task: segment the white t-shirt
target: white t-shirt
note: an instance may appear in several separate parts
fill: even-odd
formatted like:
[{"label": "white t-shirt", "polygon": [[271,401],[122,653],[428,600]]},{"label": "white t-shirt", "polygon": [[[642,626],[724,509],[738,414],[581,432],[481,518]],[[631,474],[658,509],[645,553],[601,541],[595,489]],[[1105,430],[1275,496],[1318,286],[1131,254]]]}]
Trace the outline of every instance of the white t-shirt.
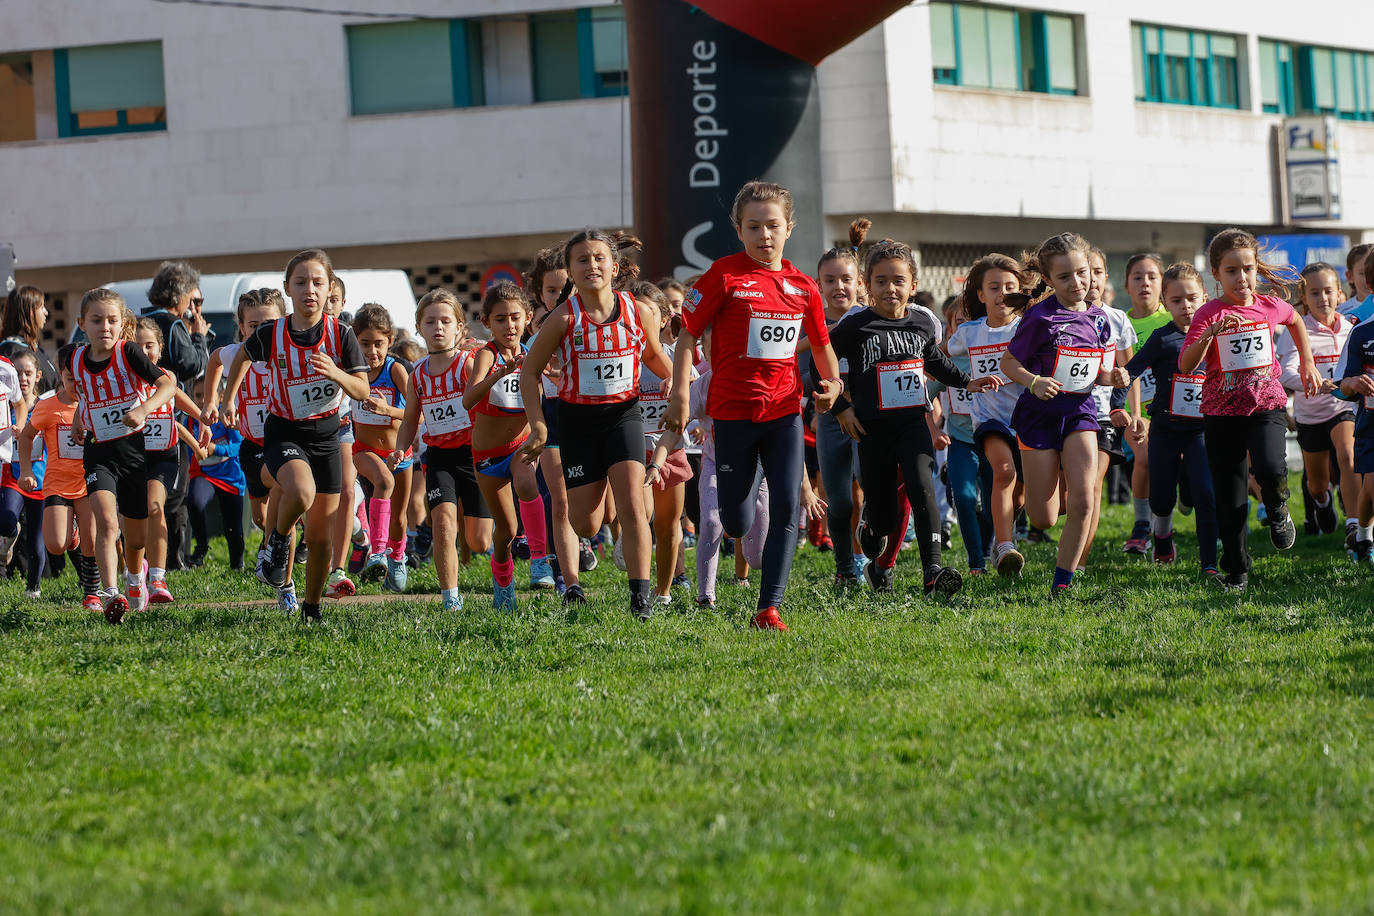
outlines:
[{"label": "white t-shirt", "polygon": [[18,411],[22,409],[23,400],[16,368],[7,360],[0,360],[0,397],[3,397],[4,405],[0,410],[4,412],[0,419],[3,423],[0,427],[0,462],[7,463],[13,461],[15,456],[14,443],[15,437],[13,427],[17,423]]},{"label": "white t-shirt", "polygon": [[999,328],[988,327],[986,318],[975,319],[959,325],[949,339],[948,350],[952,357],[968,356],[970,363],[969,374],[972,379],[995,374],[1005,382],[997,391],[972,393],[970,404],[970,419],[975,433],[981,424],[995,420],[1010,428],[1012,412],[1025,386],[1010,382],[1000,370],[1000,358],[1019,326],[1020,318],[1016,317],[1006,325]]},{"label": "white t-shirt", "polygon": [[[1137,345],[1138,338],[1127,313],[1114,307],[1103,307],[1103,311],[1107,314],[1111,330],[1110,344],[1116,347],[1116,353],[1123,353],[1127,349],[1134,349]],[[1095,385],[1092,394],[1099,422],[1107,422],[1110,416],[1112,395],[1114,390],[1111,386]],[[1117,365],[1117,358],[1114,353],[1110,360],[1104,357],[1102,369],[1111,369]]]}]

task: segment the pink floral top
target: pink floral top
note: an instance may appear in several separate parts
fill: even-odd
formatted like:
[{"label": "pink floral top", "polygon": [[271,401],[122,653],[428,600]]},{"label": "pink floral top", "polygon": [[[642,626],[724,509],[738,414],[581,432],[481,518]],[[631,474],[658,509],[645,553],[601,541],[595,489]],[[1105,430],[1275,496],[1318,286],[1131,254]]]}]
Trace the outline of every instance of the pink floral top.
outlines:
[{"label": "pink floral top", "polygon": [[1201,408],[1204,416],[1246,416],[1257,412],[1285,408],[1289,397],[1283,386],[1281,368],[1275,356],[1275,340],[1278,327],[1292,323],[1297,315],[1289,303],[1275,296],[1257,295],[1249,306],[1240,307],[1221,299],[1213,299],[1202,306],[1194,317],[1185,340],[1185,349],[1201,338],[1211,324],[1233,314],[1242,322],[1239,328],[1221,334],[1209,344],[1203,362],[1194,372],[1205,373]]}]

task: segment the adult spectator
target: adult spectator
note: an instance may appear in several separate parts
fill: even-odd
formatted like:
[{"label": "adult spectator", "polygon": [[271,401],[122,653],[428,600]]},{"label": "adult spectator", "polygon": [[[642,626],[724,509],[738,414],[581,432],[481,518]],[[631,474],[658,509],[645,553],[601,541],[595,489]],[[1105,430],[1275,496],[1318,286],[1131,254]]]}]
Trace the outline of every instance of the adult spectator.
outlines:
[{"label": "adult spectator", "polygon": [[[202,313],[203,297],[199,287],[200,274],[190,263],[183,261],[167,261],[162,264],[147,293],[151,305],[143,314],[153,319],[161,328],[165,344],[159,365],[172,372],[184,390],[204,374],[208,363],[207,325]],[[179,451],[180,466],[175,485],[168,490],[164,504],[168,533],[167,569],[181,569],[189,567],[189,520],[185,502],[189,484],[189,458],[183,446]]]},{"label": "adult spectator", "polygon": [[0,324],[0,356],[12,361],[18,353],[28,351],[34,354],[41,376],[39,387],[40,394],[56,387],[58,375],[55,366],[41,350],[41,333],[49,315],[43,291],[35,286],[26,285],[17,287],[8,294]]},{"label": "adult spectator", "polygon": [[183,261],[169,261],[162,264],[147,293],[151,306],[142,313],[157,322],[163,333],[165,347],[159,365],[172,371],[183,388],[203,375],[208,364],[207,324],[202,313],[203,297],[199,288],[200,274],[190,263]]}]

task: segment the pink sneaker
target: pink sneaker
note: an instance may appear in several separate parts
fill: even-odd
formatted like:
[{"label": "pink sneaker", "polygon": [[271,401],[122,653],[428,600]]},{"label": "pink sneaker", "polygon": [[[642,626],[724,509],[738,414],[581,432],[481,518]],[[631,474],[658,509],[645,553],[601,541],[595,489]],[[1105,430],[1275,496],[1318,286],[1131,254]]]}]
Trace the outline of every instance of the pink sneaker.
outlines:
[{"label": "pink sneaker", "polygon": [[149,585],[149,593],[148,602],[151,604],[163,604],[172,603],[173,597],[164,580],[153,580]]}]

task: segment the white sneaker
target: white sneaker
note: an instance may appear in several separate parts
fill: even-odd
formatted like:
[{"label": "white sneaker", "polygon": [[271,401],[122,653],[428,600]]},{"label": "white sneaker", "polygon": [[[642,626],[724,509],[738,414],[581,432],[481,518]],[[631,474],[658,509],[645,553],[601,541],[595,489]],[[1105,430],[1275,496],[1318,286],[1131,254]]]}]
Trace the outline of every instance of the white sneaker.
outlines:
[{"label": "white sneaker", "polygon": [[25,598],[36,600],[41,598],[41,591],[38,589],[30,589],[25,591]]},{"label": "white sneaker", "polygon": [[655,605],[662,606],[670,606],[672,602],[672,599],[670,595],[657,595],[654,600]]}]

